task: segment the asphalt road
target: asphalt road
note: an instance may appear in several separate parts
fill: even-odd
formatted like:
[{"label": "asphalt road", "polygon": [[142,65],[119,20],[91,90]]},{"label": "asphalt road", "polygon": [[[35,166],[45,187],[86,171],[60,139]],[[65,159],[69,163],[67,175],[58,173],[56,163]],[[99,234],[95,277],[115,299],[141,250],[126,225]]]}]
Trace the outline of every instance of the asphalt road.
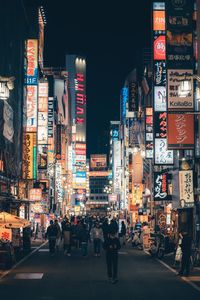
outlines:
[{"label": "asphalt road", "polygon": [[[0,299],[11,300],[15,299],[24,300],[98,300],[143,300],[151,299],[154,300],[189,300],[187,299],[195,300],[200,299],[200,291],[196,290],[191,286],[165,267],[141,251],[127,248],[121,248],[119,256],[119,282],[114,285],[107,281],[105,259],[104,253],[101,257],[94,257],[91,252],[87,258],[81,257],[80,253],[75,250],[71,257],[64,256],[62,252],[51,258],[45,247],[32,255],[0,280]],[[36,277],[36,279],[31,278]]]}]

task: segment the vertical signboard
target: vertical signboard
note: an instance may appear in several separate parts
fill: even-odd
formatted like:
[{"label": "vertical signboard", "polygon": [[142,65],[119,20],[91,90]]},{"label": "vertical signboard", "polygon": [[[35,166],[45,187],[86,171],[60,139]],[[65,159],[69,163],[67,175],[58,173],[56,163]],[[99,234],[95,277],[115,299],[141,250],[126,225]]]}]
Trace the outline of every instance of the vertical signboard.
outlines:
[{"label": "vertical signboard", "polygon": [[171,200],[171,195],[169,195],[168,187],[170,176],[168,173],[154,172],[154,200],[157,201],[162,201]]},{"label": "vertical signboard", "polygon": [[178,1],[172,0],[174,1],[166,1],[166,21],[167,39],[166,37],[167,45],[167,58],[168,68],[177,69],[181,68],[182,69],[186,68],[187,69],[193,68],[193,28],[192,24],[193,20],[194,0],[184,0]]},{"label": "vertical signboard", "polygon": [[126,106],[128,102],[128,89],[129,88],[125,87],[123,89],[122,87],[121,94],[120,102],[121,106],[120,112],[121,118],[121,123],[124,124],[125,124],[126,116]]},{"label": "vertical signboard", "polygon": [[138,97],[138,83],[134,81],[130,81],[132,82],[129,82],[129,88],[128,86],[129,94],[128,102],[129,104],[129,111],[133,112],[134,111],[138,111],[138,102],[139,104]]},{"label": "vertical signboard", "polygon": [[194,149],[194,115],[186,114],[169,114],[168,117],[168,148],[171,149]]},{"label": "vertical signboard", "polygon": [[180,197],[180,201],[184,201],[185,206],[189,205],[194,203],[194,196],[193,179],[193,171],[191,170],[187,170],[189,171],[179,171],[179,187]]},{"label": "vertical signboard", "polygon": [[36,133],[31,133],[33,132],[27,133],[29,132],[25,133],[24,132],[23,149],[23,158],[22,175],[23,179],[36,179],[37,175],[37,166],[36,162],[37,160],[36,153],[37,155],[36,144]]},{"label": "vertical signboard", "polygon": [[145,149],[146,155],[144,156],[148,159],[154,158],[153,157],[153,111],[152,107],[148,107],[146,108],[145,121]]}]

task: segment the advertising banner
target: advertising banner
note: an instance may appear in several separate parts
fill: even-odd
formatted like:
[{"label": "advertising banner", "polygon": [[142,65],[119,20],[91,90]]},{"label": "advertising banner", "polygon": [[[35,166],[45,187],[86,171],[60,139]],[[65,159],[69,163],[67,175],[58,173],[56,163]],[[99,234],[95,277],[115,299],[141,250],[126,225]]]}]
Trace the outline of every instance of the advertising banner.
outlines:
[{"label": "advertising banner", "polygon": [[33,188],[29,189],[29,200],[32,201],[41,201],[42,199],[42,189],[40,188]]},{"label": "advertising banner", "polygon": [[166,23],[167,31],[166,35],[167,45],[167,60],[169,68],[191,68],[193,65],[193,26],[192,24],[193,20],[194,0],[174,1],[166,1]]},{"label": "advertising banner", "polygon": [[128,102],[128,89],[129,88],[125,87],[121,89],[121,95],[120,99],[121,107],[120,109],[121,121],[124,125],[126,117],[126,106]]},{"label": "advertising banner", "polygon": [[165,111],[167,110],[166,101],[166,87],[164,86],[155,86],[154,89],[154,111]]},{"label": "advertising banner", "polygon": [[147,159],[149,159],[153,158],[153,111],[152,107],[148,107],[146,108],[145,123],[145,149],[146,155],[145,155]]},{"label": "advertising banner", "polygon": [[165,112],[154,112],[154,131],[155,138],[167,138],[167,113]]},{"label": "advertising banner", "polygon": [[37,85],[38,81],[38,40],[34,39],[30,39],[26,41],[26,52],[27,62],[25,78],[25,84],[28,85]]},{"label": "advertising banner", "polygon": [[193,179],[193,171],[191,170],[187,170],[189,171],[179,171],[179,185],[180,197],[180,201],[184,201],[185,206],[186,205],[190,203],[194,203],[194,196]]},{"label": "advertising banner", "polygon": [[132,178],[132,183],[135,184],[140,184],[142,183],[143,175],[143,159],[141,155],[141,154],[138,153],[138,154],[133,155],[133,160],[132,171],[133,169]]},{"label": "advertising banner", "polygon": [[165,35],[159,35],[154,37],[154,60],[165,60],[166,58],[166,40]]},{"label": "advertising banner", "polygon": [[173,164],[173,151],[171,150],[167,150],[167,139],[163,138],[155,138],[155,149],[154,147],[155,155],[155,164],[164,165]]},{"label": "advertising banner", "polygon": [[138,111],[138,83],[133,81],[129,83],[129,103],[128,101],[129,105],[127,106],[129,106],[128,110],[133,112],[134,111]]},{"label": "advertising banner", "polygon": [[160,11],[162,10],[156,11],[155,9],[153,12],[153,30],[156,31],[165,31],[165,12],[164,10]]},{"label": "advertising banner", "polygon": [[22,175],[23,179],[36,179],[37,175],[36,169],[37,165],[36,166],[37,158],[36,139],[36,133],[30,133],[26,132],[28,133],[24,133],[23,138],[23,158],[22,171]]},{"label": "advertising banner", "polygon": [[4,228],[0,228],[0,240],[5,242],[9,241],[12,242],[12,229]]},{"label": "advertising banner", "polygon": [[129,132],[129,147],[133,147],[137,145],[139,145],[139,140],[140,128],[141,126],[139,121],[137,121],[137,119],[132,118],[128,118]]},{"label": "advertising banner", "polygon": [[171,195],[169,195],[168,189],[168,185],[170,177],[168,173],[154,172],[154,200],[157,201],[162,201],[171,200]]},{"label": "advertising banner", "polygon": [[36,132],[37,130],[37,95],[37,86],[32,85],[27,85],[26,88],[26,97],[24,105],[24,111],[26,115],[26,123],[24,124],[27,132]]},{"label": "advertising banner", "polygon": [[175,70],[170,69],[167,71],[168,81],[168,87],[167,91],[168,95],[168,109],[169,111],[182,110],[190,110],[190,111],[194,109],[194,102],[193,93],[194,95],[193,86],[193,70],[179,70],[181,69]]},{"label": "advertising banner", "polygon": [[53,138],[53,132],[54,116],[54,99],[53,97],[49,97],[48,102],[48,138]]},{"label": "advertising banner", "polygon": [[58,124],[57,123],[56,130],[56,157],[59,161],[61,158],[61,137],[62,125]]},{"label": "advertising banner", "polygon": [[154,61],[154,84],[157,86],[165,86],[166,84],[166,62],[164,61]]},{"label": "advertising banner", "polygon": [[194,115],[184,114],[168,114],[168,149],[194,149],[195,140],[194,139]]},{"label": "advertising banner", "polygon": [[107,166],[107,156],[104,154],[100,155],[102,154],[97,155],[99,154],[94,154],[90,156],[90,169],[93,170],[98,170],[105,169]]}]

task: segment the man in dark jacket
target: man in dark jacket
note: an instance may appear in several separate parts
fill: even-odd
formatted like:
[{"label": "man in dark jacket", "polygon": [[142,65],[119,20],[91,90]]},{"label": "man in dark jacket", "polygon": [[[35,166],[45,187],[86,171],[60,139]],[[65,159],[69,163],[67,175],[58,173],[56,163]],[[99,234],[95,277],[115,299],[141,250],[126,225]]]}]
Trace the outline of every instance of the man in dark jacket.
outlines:
[{"label": "man in dark jacket", "polygon": [[46,239],[47,237],[49,241],[49,251],[51,255],[54,255],[55,251],[56,239],[58,235],[58,230],[54,223],[53,224],[53,219],[52,221],[51,219],[50,224],[47,229],[46,235]]},{"label": "man in dark jacket", "polygon": [[182,252],[181,269],[178,274],[179,275],[183,275],[185,270],[185,275],[188,276],[190,272],[190,260],[191,252],[192,240],[188,233],[186,232],[182,232],[182,237],[183,235],[181,246]]},{"label": "man in dark jacket", "polygon": [[108,238],[105,241],[103,245],[104,250],[106,250],[106,256],[107,270],[108,280],[114,284],[117,283],[118,279],[117,280],[118,268],[118,251],[121,247],[119,239],[116,235],[116,231],[111,228]]}]

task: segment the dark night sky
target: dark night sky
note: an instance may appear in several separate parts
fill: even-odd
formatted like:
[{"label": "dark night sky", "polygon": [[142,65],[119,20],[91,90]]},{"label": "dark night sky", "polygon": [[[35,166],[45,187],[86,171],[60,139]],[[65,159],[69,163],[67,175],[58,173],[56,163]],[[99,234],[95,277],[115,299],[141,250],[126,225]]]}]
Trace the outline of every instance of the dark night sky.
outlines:
[{"label": "dark night sky", "polygon": [[47,19],[47,25],[45,35],[45,66],[51,66],[56,67],[65,65],[65,53],[69,53],[78,54],[86,56],[87,62],[87,141],[88,153],[100,153],[105,151],[102,139],[109,127],[109,120],[119,120],[120,102],[120,90],[124,83],[125,79],[128,74],[138,63],[138,54],[141,54],[143,47],[149,46],[150,34],[150,4],[151,0],[136,0],[119,2],[110,0],[104,1],[75,1],[58,0],[54,1],[43,1]]}]

